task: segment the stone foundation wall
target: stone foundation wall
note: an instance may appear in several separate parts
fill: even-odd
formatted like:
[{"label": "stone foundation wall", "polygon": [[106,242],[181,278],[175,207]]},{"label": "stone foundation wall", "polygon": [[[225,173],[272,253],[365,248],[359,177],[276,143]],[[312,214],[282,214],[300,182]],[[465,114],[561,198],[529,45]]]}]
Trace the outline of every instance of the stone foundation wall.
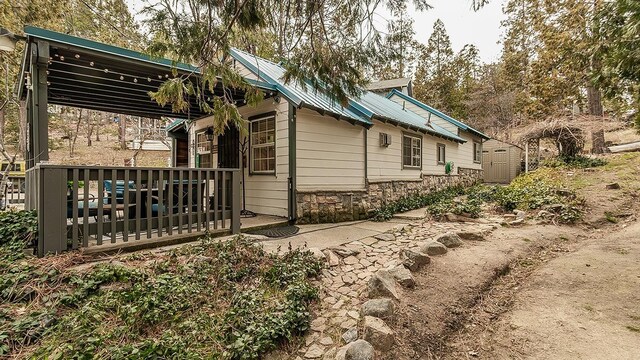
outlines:
[{"label": "stone foundation wall", "polygon": [[455,185],[470,186],[482,180],[483,170],[458,168],[458,175],[423,175],[423,180],[399,181],[377,181],[368,183],[365,190],[357,191],[297,191],[297,215],[299,224],[337,222],[367,219],[372,211],[381,207],[386,204],[407,196],[441,190]]}]

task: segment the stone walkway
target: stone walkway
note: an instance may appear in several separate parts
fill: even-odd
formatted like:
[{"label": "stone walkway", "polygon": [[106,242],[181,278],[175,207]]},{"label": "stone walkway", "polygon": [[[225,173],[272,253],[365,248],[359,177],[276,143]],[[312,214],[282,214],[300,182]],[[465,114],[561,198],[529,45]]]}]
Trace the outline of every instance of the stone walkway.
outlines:
[{"label": "stone walkway", "polygon": [[[384,321],[393,321],[394,301],[398,299],[402,292],[399,288],[416,286],[411,271],[418,271],[430,262],[430,255],[445,255],[447,248],[461,246],[463,239],[480,240],[492,232],[502,219],[491,219],[470,223],[437,223],[421,220],[412,224],[400,223],[359,223],[337,228],[336,233],[344,236],[330,237],[331,233],[320,232],[314,236],[325,239],[319,243],[307,241],[317,247],[310,249],[319,257],[325,258],[328,264],[317,284],[321,289],[321,300],[309,333],[294,359],[372,359],[375,351],[383,352],[393,346],[394,334]],[[364,236],[356,240],[337,241],[354,230]],[[304,233],[282,241],[300,242]],[[288,358],[282,354],[271,354],[268,358],[275,359]],[[371,230],[374,226],[378,227],[377,231]],[[376,234],[367,235],[370,231]],[[382,231],[386,226],[388,231]]]}]

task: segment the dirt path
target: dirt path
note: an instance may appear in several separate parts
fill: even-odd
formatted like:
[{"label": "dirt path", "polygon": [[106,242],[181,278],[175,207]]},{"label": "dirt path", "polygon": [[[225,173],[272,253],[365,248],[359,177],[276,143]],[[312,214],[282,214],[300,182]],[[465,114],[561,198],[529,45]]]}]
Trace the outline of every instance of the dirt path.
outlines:
[{"label": "dirt path", "polygon": [[640,359],[640,221],[623,228],[619,225],[597,230],[550,226],[531,226],[519,229],[498,229],[487,242],[470,242],[443,257],[436,257],[426,272],[416,274],[417,288],[403,295],[401,316],[394,325],[398,339],[398,346],[384,358],[394,359]]},{"label": "dirt path", "polygon": [[549,261],[535,271],[514,298],[512,310],[491,326],[485,336],[478,337],[475,345],[483,348],[475,349],[482,358],[493,359],[640,359],[640,221],[624,229],[613,231],[605,236],[605,232],[599,232],[592,238],[580,244],[577,250]]}]

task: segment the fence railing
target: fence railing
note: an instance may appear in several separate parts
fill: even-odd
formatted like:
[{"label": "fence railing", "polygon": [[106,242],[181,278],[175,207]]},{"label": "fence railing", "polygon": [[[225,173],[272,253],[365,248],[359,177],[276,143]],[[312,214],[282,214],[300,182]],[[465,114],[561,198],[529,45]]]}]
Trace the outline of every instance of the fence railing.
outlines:
[{"label": "fence railing", "polygon": [[230,229],[234,234],[240,231],[241,187],[239,170],[226,169],[150,168],[48,165],[38,165],[27,171],[27,192],[25,208],[38,210],[38,254],[43,255],[50,252],[58,252],[73,248],[113,244],[145,239],[160,239],[164,237],[221,229]]}]

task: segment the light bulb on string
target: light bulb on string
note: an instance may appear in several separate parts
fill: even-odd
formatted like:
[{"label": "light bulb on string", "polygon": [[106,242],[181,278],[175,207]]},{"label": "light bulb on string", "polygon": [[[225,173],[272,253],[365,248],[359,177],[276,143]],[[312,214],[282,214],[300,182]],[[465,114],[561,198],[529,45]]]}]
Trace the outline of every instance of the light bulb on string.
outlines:
[{"label": "light bulb on string", "polygon": [[137,78],[135,78],[133,79],[134,83],[137,83],[138,82]]},{"label": "light bulb on string", "polygon": [[61,56],[59,57],[61,61],[64,61],[65,57],[64,59],[64,56]]},{"label": "light bulb on string", "polygon": [[92,60],[89,64],[91,64],[89,65],[93,67],[94,66],[94,62]]},{"label": "light bulb on string", "polygon": [[120,80],[124,80],[124,76],[120,76]]},{"label": "light bulb on string", "polygon": [[105,73],[108,73],[109,71],[106,67],[104,70]]},{"label": "light bulb on string", "polygon": [[75,58],[78,59],[80,58],[80,55],[79,54],[75,54]]}]

